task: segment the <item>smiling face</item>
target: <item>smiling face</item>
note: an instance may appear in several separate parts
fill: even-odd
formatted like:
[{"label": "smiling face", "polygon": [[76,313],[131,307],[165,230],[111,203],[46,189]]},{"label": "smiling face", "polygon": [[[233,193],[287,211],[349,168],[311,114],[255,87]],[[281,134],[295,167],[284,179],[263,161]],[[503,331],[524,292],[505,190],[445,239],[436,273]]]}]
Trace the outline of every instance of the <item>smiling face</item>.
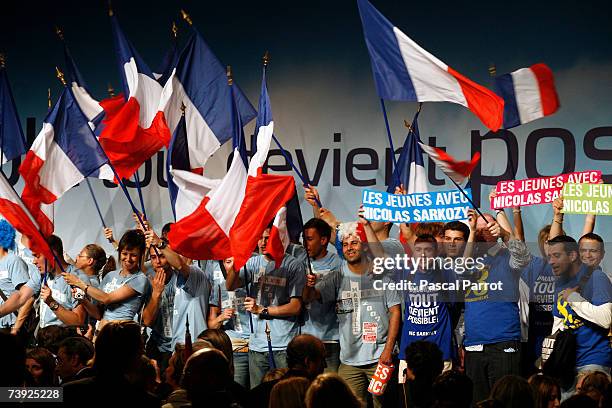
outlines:
[{"label": "smiling face", "polygon": [[138,270],[140,263],[141,253],[138,248],[126,248],[121,249],[120,256],[120,260],[122,269],[130,273],[134,273]]},{"label": "smiling face", "polygon": [[343,238],[342,243],[342,249],[344,257],[349,264],[356,264],[361,262],[363,246],[361,241],[357,234],[349,234]]},{"label": "smiling face", "polygon": [[151,263],[154,269],[163,269],[165,270],[169,268],[169,265],[166,258],[161,252],[158,255],[152,246],[150,250],[150,255]]},{"label": "smiling face", "polygon": [[93,263],[93,258],[90,257],[85,249],[84,247],[76,258],[75,263],[75,267],[82,270],[87,267],[92,265]]},{"label": "smiling face", "polygon": [[585,264],[590,267],[596,267],[600,265],[604,257],[605,253],[602,243],[592,239],[585,238],[580,240],[579,245],[579,250],[581,261]]}]

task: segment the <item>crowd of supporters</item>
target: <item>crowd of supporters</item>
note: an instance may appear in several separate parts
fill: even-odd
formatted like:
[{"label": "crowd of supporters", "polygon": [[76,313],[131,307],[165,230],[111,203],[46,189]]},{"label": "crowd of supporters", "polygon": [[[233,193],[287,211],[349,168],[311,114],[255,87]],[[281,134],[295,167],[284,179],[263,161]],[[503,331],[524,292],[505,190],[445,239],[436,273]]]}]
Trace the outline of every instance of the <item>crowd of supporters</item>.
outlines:
[{"label": "crowd of supporters", "polygon": [[245,267],[234,268],[234,260],[191,260],[173,251],[166,238],[172,226],[168,224],[158,233],[146,223],[124,232],[117,242],[110,228],[104,234],[118,252],[111,256],[97,243],[88,244],[72,260],[57,235],[47,238],[56,259],[29,251],[27,242],[5,221],[0,221],[0,347],[2,365],[0,386],[31,387],[62,386],[64,405],[89,403],[168,407],[200,406],[223,407],[397,407],[611,407],[610,372],[612,365],[612,269],[605,264],[605,241],[595,233],[595,216],[586,216],[582,232],[563,231],[563,199],[553,202],[553,222],[543,227],[537,237],[524,237],[521,207],[486,215],[471,210],[466,222],[401,224],[397,238],[391,236],[392,223],[367,221],[359,210],[354,221],[337,219],[332,208],[319,208],[317,188],[305,187],[305,199],[312,205],[314,217],[304,224],[301,242],[292,242],[278,265],[267,251],[271,228],[265,230]]}]

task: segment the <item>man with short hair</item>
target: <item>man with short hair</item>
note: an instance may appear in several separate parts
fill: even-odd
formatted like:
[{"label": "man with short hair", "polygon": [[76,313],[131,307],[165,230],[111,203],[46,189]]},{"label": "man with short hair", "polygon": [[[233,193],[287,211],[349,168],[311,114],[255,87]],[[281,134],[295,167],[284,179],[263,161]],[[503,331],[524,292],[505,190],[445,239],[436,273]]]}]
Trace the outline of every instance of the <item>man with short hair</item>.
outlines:
[{"label": "man with short hair", "polygon": [[94,348],[93,343],[83,337],[68,337],[59,343],[57,355],[57,372],[61,379],[63,384],[89,377],[93,375],[92,369],[86,365],[93,358],[94,352]]},{"label": "man with short hair", "polygon": [[[366,401],[368,397],[368,384],[376,369],[378,363],[390,365],[401,322],[401,297],[396,290],[385,289],[392,280],[386,274],[374,275],[372,262],[365,254],[368,245],[375,256],[385,256],[380,247],[377,236],[369,222],[363,218],[363,211],[360,209],[360,219],[365,235],[360,234],[357,223],[347,223],[340,225],[339,232],[344,258],[341,269],[330,274],[319,282],[311,274],[307,278],[307,288],[303,294],[305,302],[317,301],[337,303],[340,335],[340,365],[338,373],[362,400]],[[382,397],[373,397],[374,407],[381,407]]]},{"label": "man with short hair", "polygon": [[[572,238],[563,234],[549,240],[548,261],[557,279],[555,286],[555,306],[553,310],[554,321],[553,333],[559,330],[571,330],[575,333],[576,343],[576,369],[577,373],[588,371],[602,371],[609,374],[612,366],[612,350],[607,336],[612,322],[612,284],[604,273],[598,268],[580,262],[578,243]],[[564,395],[569,395],[573,390],[565,390]]]},{"label": "man with short hair", "polygon": [[[316,301],[305,304],[305,323],[302,329],[303,333],[311,334],[323,341],[327,352],[326,356],[327,371],[337,372],[340,363],[339,358],[340,349],[339,342],[338,322],[335,312],[335,302],[322,302]],[[312,266],[306,270],[316,275],[319,280],[324,279],[329,273],[339,270],[342,264],[340,259],[336,254],[326,251],[331,235],[331,227],[321,219],[313,218],[304,224],[304,243]]]},{"label": "man with short hair", "polygon": [[600,268],[612,281],[612,270],[603,270],[601,263],[605,256],[605,251],[603,238],[599,235],[591,232],[583,235],[579,240],[579,252],[581,261],[586,265],[595,268]]},{"label": "man with short hair", "polygon": [[274,380],[262,383],[249,392],[249,399],[252,403],[252,408],[268,408],[270,395],[273,386],[281,380],[293,377],[304,377],[313,380],[324,371],[326,359],[325,357],[326,351],[325,347],[322,341],[314,336],[309,334],[302,334],[293,338],[287,347],[287,362],[288,370],[281,379]]},{"label": "man with short hair", "polygon": [[[301,299],[305,276],[304,265],[286,253],[280,265],[277,265],[267,250],[270,228],[266,228],[263,232],[258,244],[261,254],[248,260],[245,266],[238,271],[234,271],[233,258],[226,260],[224,265],[227,272],[226,285],[227,290],[235,290],[239,287],[244,286],[247,281],[251,285],[247,288],[248,296],[244,300],[245,309],[251,313],[254,327],[249,339],[249,356],[250,386],[254,387],[258,385],[267,371],[271,369],[269,359],[273,357],[276,368],[286,367],[286,348],[291,339],[299,333],[298,317],[301,312],[302,303]],[[272,352],[272,356],[267,355],[269,350],[265,326],[269,326]]]},{"label": "man with short hair", "polygon": [[464,249],[470,234],[470,229],[466,224],[460,221],[452,221],[445,224],[443,228],[444,251],[445,255],[451,258],[457,258],[463,256]]}]

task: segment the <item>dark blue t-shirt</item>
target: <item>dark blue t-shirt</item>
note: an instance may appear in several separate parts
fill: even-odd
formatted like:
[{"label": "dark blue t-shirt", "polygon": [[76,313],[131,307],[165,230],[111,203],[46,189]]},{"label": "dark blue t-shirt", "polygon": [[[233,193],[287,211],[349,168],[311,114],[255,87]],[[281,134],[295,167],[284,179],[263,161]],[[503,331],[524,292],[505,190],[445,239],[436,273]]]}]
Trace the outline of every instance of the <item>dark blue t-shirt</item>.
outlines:
[{"label": "dark blue t-shirt", "polygon": [[529,339],[534,340],[549,335],[552,329],[552,312],[554,303],[555,283],[556,278],[551,267],[544,258],[534,256],[528,265],[521,271],[521,278],[529,288]]},{"label": "dark blue t-shirt", "polygon": [[501,290],[491,290],[485,288],[478,290],[468,289],[465,294],[465,329],[464,346],[470,346],[499,343],[505,341],[520,341],[521,337],[519,309],[518,308],[520,272],[511,268],[509,264],[510,252],[506,249],[502,249],[494,256],[486,254],[483,259],[484,267],[475,274],[479,278],[475,282],[501,284]]},{"label": "dark blue t-shirt", "polygon": [[443,354],[443,359],[448,361],[454,357],[452,341],[452,326],[448,300],[449,291],[441,290],[429,290],[427,284],[447,283],[454,282],[456,278],[454,273],[449,270],[434,270],[426,272],[418,271],[408,277],[416,285],[417,289],[404,292],[405,304],[405,313],[400,346],[399,359],[405,359],[406,348],[412,343],[421,340],[432,342],[438,346]]},{"label": "dark blue t-shirt", "polygon": [[[572,278],[564,277],[559,277],[556,283],[555,296],[556,301],[553,313],[555,317],[563,319],[563,323],[566,328],[575,330],[577,347],[576,354],[576,366],[580,367],[591,364],[595,364],[607,367],[612,367],[612,352],[607,335],[610,330],[602,327],[580,317],[559,294],[564,289],[578,286],[582,278],[588,271],[588,267],[583,264],[577,275]],[[600,269],[596,269],[580,291],[582,297],[595,306],[599,306],[612,301],[612,285],[609,279]]]}]

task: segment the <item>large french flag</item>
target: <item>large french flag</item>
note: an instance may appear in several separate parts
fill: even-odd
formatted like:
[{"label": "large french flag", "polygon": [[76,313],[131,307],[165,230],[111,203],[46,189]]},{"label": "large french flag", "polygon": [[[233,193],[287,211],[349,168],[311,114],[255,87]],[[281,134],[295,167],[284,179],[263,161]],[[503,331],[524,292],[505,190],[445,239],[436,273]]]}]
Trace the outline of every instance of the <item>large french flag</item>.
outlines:
[{"label": "large french flag", "polygon": [[164,108],[165,117],[170,130],[173,134],[181,119],[181,104],[185,105],[185,117],[187,140],[189,151],[189,168],[194,169],[203,167],[213,153],[234,136],[229,101],[231,97],[230,93],[234,92],[237,107],[242,123],[246,125],[258,114],[235,82],[230,88],[227,84],[226,67],[222,64],[205,42],[197,30],[193,28],[184,48],[180,54],[175,70],[164,86],[161,104]]},{"label": "large french flag", "polygon": [[503,112],[503,100],[493,92],[465,77],[425,50],[396,27],[366,0],[357,0],[363,26],[366,44],[368,48],[376,86],[379,96],[384,99],[400,101],[439,102],[450,102],[462,105],[472,111],[489,129],[496,131],[502,126]]},{"label": "large french flag", "polygon": [[25,183],[22,195],[23,202],[36,221],[45,236],[50,235],[53,231],[51,212],[51,204],[67,191],[86,177],[91,176],[113,181],[113,174],[107,165],[108,160],[97,140],[69,87],[65,87],[55,105],[44,121],[42,129],[34,141],[19,169]]},{"label": "large french flag", "polygon": [[458,184],[462,184],[470,175],[473,170],[476,166],[480,159],[480,152],[476,152],[470,161],[457,161],[445,151],[437,147],[430,146],[419,142],[419,144],[422,149],[436,165],[444,173]]},{"label": "large french flag", "polygon": [[559,107],[559,101],[555,86],[553,72],[548,66],[542,63],[538,63],[527,68],[522,68],[513,72],[496,77],[495,82],[498,93],[505,101],[503,126],[507,129],[550,115],[557,111]]},{"label": "large french flag", "polygon": [[9,182],[4,174],[0,171],[0,214],[18,231],[29,239],[29,249],[36,253],[42,253],[48,261],[53,263],[54,257],[47,243],[41,233],[38,225],[29,212]]},{"label": "large french flag", "polygon": [[[223,259],[233,256],[235,268],[241,268],[249,258],[263,231],[292,197],[295,191],[295,185],[293,177],[262,174],[261,168],[269,151],[273,123],[269,121],[269,137],[262,137],[257,139],[258,153],[250,162],[248,172],[238,146],[234,149],[233,159],[230,168],[219,184],[208,193],[194,213],[173,224],[168,236],[171,247],[180,254],[193,259]],[[232,114],[234,132],[239,132],[236,123],[240,123],[239,116]],[[236,113],[238,104],[235,97],[233,106]]]},{"label": "large french flag", "polygon": [[3,59],[0,63],[0,139],[1,165],[19,157],[26,153],[26,143],[20,121],[18,115],[6,72]]},{"label": "large french flag", "polygon": [[392,182],[389,186],[387,191],[392,194],[399,183],[403,184],[405,189],[408,194],[424,192],[428,192],[428,187],[423,158],[423,152],[419,144],[420,140],[418,124],[418,112],[414,118],[410,129],[406,138],[401,152],[397,162],[397,167],[394,169]]},{"label": "large french flag", "polygon": [[141,58],[125,36],[114,13],[110,18],[116,51],[121,75],[123,94],[103,100],[100,104],[105,112],[105,118],[102,123],[103,127],[99,135],[100,143],[121,178],[130,178],[145,161],[170,142],[171,135],[164,118],[164,114],[160,109],[161,103],[162,87],[156,79],[150,69]]}]

